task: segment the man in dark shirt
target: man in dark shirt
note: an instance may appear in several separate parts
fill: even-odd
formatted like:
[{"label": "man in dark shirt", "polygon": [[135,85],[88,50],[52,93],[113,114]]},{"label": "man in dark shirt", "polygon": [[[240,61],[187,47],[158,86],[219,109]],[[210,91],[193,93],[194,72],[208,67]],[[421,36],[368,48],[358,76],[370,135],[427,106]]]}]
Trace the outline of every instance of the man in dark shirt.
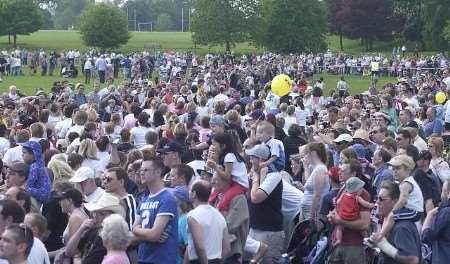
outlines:
[{"label": "man in dark shirt", "polygon": [[[420,186],[424,197],[425,205],[426,212],[428,212],[435,207],[439,205],[441,198],[441,185],[439,177],[433,173],[433,172],[430,168],[430,164],[432,156],[429,150],[424,151],[420,152],[418,161],[417,162],[417,167],[425,173],[421,177],[421,179],[417,179],[414,177]],[[426,184],[424,187],[429,189],[424,191],[420,182],[425,180]],[[430,195],[432,202],[427,200]],[[425,193],[427,195],[427,199],[426,197]]]},{"label": "man in dark shirt", "polygon": [[256,240],[270,245],[269,250],[261,263],[272,263],[271,258],[281,256],[284,238],[283,226],[282,199],[283,184],[281,176],[279,172],[268,173],[268,167],[260,167],[260,164],[270,158],[270,149],[264,144],[260,144],[245,152],[249,156],[252,167],[251,171],[249,175],[252,180],[252,185],[250,193],[250,201],[249,205],[250,219],[250,229],[249,236]]},{"label": "man in dark shirt", "polygon": [[421,152],[420,152],[418,160],[416,161],[417,167],[413,174],[414,178],[418,184],[422,192],[424,203],[424,207],[426,212],[431,211],[435,206],[433,202],[433,179],[428,176],[427,172],[429,169],[429,163],[431,160],[431,153],[426,150]]},{"label": "man in dark shirt", "polygon": [[[421,257],[421,241],[415,222],[404,220],[404,221],[396,221],[393,227],[387,238],[384,238],[375,245],[368,244],[373,247],[376,246],[382,251],[382,255],[384,260],[384,264],[397,263],[401,263],[416,264],[420,263]],[[378,210],[378,214],[380,218],[387,218],[394,206],[397,202],[400,195],[399,185],[391,181],[386,181],[382,183],[378,196],[377,202]]]}]

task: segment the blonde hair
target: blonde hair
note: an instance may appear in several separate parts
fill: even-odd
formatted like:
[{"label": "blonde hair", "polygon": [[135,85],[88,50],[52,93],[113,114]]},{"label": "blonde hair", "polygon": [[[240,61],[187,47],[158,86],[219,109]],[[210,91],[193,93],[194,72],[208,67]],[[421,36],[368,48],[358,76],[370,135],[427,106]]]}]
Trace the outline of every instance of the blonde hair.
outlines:
[{"label": "blonde hair", "polygon": [[190,102],[185,106],[186,108],[186,112],[195,112],[197,108],[197,106],[194,102]]},{"label": "blonde hair", "polygon": [[105,244],[109,247],[114,250],[125,250],[128,246],[131,241],[132,236],[128,228],[127,224],[122,216],[118,214],[112,214],[105,218],[102,223],[102,228],[99,234]]},{"label": "blonde hair", "polygon": [[443,152],[444,142],[442,138],[438,137],[430,137],[428,140],[428,144],[429,144],[433,145],[438,156],[442,156]]},{"label": "blonde hair", "polygon": [[94,141],[88,138],[87,138],[82,141],[81,141],[78,152],[83,158],[83,159],[87,159],[98,160],[97,154],[98,150],[98,149]]},{"label": "blonde hair", "polygon": [[188,133],[186,127],[184,123],[179,123],[175,125],[173,129],[173,134],[177,137],[186,137]]}]

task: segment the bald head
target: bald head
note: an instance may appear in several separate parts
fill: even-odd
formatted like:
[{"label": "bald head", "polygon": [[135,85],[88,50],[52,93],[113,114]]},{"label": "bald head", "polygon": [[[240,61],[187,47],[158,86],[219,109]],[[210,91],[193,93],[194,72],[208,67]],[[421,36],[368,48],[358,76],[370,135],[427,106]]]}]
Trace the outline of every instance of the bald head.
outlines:
[{"label": "bald head", "polygon": [[203,180],[199,180],[194,183],[192,187],[192,192],[196,194],[196,198],[197,198],[199,202],[208,202],[209,197],[211,193],[211,184],[207,181]]}]

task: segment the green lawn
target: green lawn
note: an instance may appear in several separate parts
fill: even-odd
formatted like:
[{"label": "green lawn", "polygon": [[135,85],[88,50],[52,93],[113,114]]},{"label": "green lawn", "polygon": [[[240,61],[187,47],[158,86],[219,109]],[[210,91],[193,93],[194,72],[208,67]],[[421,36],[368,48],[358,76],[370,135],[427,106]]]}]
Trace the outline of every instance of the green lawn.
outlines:
[{"label": "green lawn", "polygon": [[[47,91],[49,91],[55,81],[63,80],[63,78],[58,75],[52,76],[41,76],[38,74],[31,76],[28,70],[25,67],[25,76],[13,77],[6,77],[0,84],[0,93],[7,92],[9,85],[15,85],[23,92],[28,95],[32,95],[36,93],[37,88],[43,88]],[[371,81],[370,77],[356,76],[345,76],[346,79],[350,86],[352,94],[357,94],[368,90]],[[335,88],[340,77],[339,75],[321,74],[317,74],[311,81],[317,80],[321,77],[323,77],[327,88],[325,93],[328,97],[330,91]],[[378,85],[378,88],[389,82],[396,82],[396,78],[380,78]],[[68,81],[75,84],[79,82],[83,83],[84,80],[82,75],[76,79],[69,78]],[[89,91],[92,87],[87,87]],[[118,83],[122,82],[119,79]]]},{"label": "green lawn", "polygon": [[[132,36],[128,43],[120,49],[125,52],[141,50],[148,45],[153,46],[160,46],[164,50],[187,51],[192,51],[196,53],[217,52],[223,52],[225,48],[221,47],[194,46],[191,37],[191,33],[187,32],[131,32]],[[29,49],[38,49],[43,48],[48,51],[53,50],[62,51],[60,50],[75,49],[85,51],[89,49],[81,42],[80,34],[76,31],[48,30],[42,30],[27,36],[19,36],[17,42],[19,47],[23,47]],[[259,51],[258,49],[247,44],[238,44],[234,50],[239,53]],[[5,48],[9,47],[7,35],[0,38],[0,48]]]},{"label": "green lawn", "polygon": [[[190,32],[132,32],[132,37],[127,44],[120,49],[125,52],[143,50],[146,45],[152,45],[161,46],[162,50],[191,51],[196,53],[217,52],[224,52],[224,47],[195,46],[192,41]],[[78,49],[84,51],[90,49],[82,43],[79,33],[76,31],[52,30],[42,30],[27,36],[18,35],[18,46],[30,49],[36,49],[43,48],[46,50],[53,50]],[[344,52],[357,55],[363,53],[367,53],[361,45],[359,40],[352,40],[345,38],[343,40]],[[399,43],[374,41],[374,51],[368,53],[373,54],[391,54],[393,46],[399,46]],[[261,52],[262,50],[246,43],[237,45],[233,50],[237,53],[254,52]],[[339,37],[335,35],[331,35],[327,37],[327,45],[332,51],[336,52],[340,51],[339,42]],[[9,48],[7,35],[0,38],[0,49]],[[409,51],[414,51],[414,44],[406,44]]]}]

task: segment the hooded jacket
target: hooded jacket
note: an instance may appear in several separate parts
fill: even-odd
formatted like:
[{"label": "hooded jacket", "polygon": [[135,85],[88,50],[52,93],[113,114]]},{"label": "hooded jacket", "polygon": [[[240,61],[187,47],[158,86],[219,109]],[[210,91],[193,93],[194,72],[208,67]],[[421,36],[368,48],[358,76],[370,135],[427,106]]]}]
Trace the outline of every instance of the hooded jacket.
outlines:
[{"label": "hooded jacket", "polygon": [[25,143],[22,147],[32,151],[34,156],[34,160],[30,166],[29,171],[27,182],[27,191],[40,203],[44,203],[48,201],[50,197],[51,191],[51,182],[46,168],[44,162],[42,158],[42,153],[40,144],[33,141],[29,141]]}]

